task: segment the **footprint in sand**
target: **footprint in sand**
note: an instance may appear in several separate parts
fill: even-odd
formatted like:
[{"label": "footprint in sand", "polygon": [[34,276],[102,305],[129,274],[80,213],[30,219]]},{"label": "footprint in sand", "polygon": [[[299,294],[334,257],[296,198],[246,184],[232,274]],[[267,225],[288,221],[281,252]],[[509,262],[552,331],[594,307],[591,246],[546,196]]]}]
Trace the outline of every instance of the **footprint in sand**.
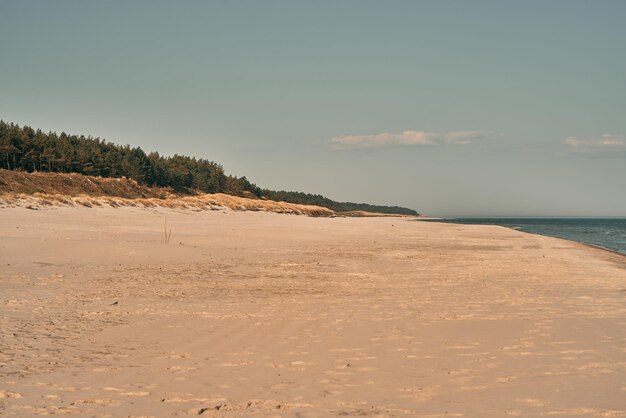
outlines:
[{"label": "footprint in sand", "polygon": [[23,397],[23,395],[17,392],[14,392],[6,390],[0,390],[0,399],[7,398],[15,399],[19,399]]},{"label": "footprint in sand", "polygon": [[254,364],[254,361],[248,360],[241,360],[237,362],[227,362],[218,364],[219,366],[226,367],[237,367],[249,365]]},{"label": "footprint in sand", "polygon": [[141,397],[146,396],[150,394],[150,392],[144,391],[130,391],[132,392],[127,392],[119,393],[124,396],[128,396]]},{"label": "footprint in sand", "polygon": [[548,405],[548,402],[540,400],[541,399],[527,398],[523,398],[515,400],[518,402],[527,404],[531,406],[540,407]]}]

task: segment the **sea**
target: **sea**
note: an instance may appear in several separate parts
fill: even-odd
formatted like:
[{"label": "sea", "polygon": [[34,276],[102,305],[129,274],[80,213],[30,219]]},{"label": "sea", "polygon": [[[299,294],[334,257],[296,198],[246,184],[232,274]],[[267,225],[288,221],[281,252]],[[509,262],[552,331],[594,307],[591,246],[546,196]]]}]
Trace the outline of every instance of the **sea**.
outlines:
[{"label": "sea", "polygon": [[537,234],[568,239],[615,251],[626,255],[626,218],[453,218],[440,220],[440,222],[445,222],[463,224],[485,224],[505,226],[527,232]]}]

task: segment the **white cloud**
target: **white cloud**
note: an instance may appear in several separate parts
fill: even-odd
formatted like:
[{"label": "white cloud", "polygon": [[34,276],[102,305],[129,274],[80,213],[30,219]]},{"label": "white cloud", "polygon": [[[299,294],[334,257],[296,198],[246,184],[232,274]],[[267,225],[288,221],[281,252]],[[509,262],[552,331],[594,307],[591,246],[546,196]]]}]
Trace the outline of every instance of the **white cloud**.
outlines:
[{"label": "white cloud", "polygon": [[469,144],[487,137],[489,133],[482,131],[455,131],[442,134],[422,131],[407,131],[400,133],[383,133],[372,135],[349,135],[333,137],[329,142],[335,148],[341,149],[364,148],[376,148],[392,146],[413,146],[436,145],[445,143],[462,145]]},{"label": "white cloud", "polygon": [[582,151],[620,150],[626,149],[626,137],[623,135],[615,135],[605,134],[600,137],[591,138],[569,137],[564,141],[569,148]]}]

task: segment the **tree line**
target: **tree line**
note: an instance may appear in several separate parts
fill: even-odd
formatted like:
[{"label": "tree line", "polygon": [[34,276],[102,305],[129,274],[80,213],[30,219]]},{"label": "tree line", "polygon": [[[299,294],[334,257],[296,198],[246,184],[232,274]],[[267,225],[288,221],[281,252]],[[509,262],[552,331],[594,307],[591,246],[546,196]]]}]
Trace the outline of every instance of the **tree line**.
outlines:
[{"label": "tree line", "polygon": [[413,215],[419,214],[411,209],[395,206],[390,206],[372,205],[363,203],[341,202],[334,201],[321,195],[310,194],[308,193],[288,191],[275,191],[263,189],[262,196],[268,199],[278,201],[283,201],[291,203],[307,204],[325,207],[338,212],[345,212],[360,211],[378,213],[394,214]]},{"label": "tree line", "polygon": [[222,166],[206,159],[177,155],[164,157],[157,152],[146,153],[139,147],[113,144],[97,137],[51,132],[46,133],[41,130],[6,122],[0,120],[0,168],[32,172],[47,172],[76,173],[104,177],[126,177],[134,180],[143,185],[154,187],[169,187],[179,193],[187,194],[196,192],[219,193],[322,206],[339,212],[359,210],[373,212],[416,215],[415,211],[395,206],[378,206],[345,202],[336,202],[322,196],[298,192],[282,191],[274,191],[260,188],[245,177],[226,175]]}]

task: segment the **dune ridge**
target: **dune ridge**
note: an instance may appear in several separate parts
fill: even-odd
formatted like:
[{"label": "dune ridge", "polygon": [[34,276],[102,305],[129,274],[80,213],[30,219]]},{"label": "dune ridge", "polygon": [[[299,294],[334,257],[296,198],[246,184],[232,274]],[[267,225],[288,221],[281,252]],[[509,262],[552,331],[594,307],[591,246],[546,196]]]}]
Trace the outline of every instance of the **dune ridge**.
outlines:
[{"label": "dune ridge", "polygon": [[256,198],[252,195],[238,196],[229,194],[196,192],[191,194],[180,194],[169,188],[148,187],[138,184],[135,180],[126,178],[102,178],[73,173],[30,173],[5,170],[0,170],[0,208],[23,207],[34,210],[65,206],[162,208],[200,210],[219,210],[228,209],[236,211],[261,211],[319,217],[345,216],[350,217],[377,217],[384,216],[399,217],[412,215],[388,214],[360,211],[338,212],[325,207]]},{"label": "dune ridge", "polygon": [[[262,211],[320,217],[328,217],[337,215],[334,211],[322,207],[253,199],[222,194],[202,194],[191,196],[172,195],[162,198],[151,197],[139,198],[128,198],[112,196],[69,195],[59,194],[35,193],[31,195],[22,193],[5,194],[0,194],[0,208],[21,207],[36,210],[52,207],[71,206],[98,207],[126,207],[188,209],[197,211],[230,209],[236,211]],[[376,216],[376,214],[369,214],[369,216]]]}]

